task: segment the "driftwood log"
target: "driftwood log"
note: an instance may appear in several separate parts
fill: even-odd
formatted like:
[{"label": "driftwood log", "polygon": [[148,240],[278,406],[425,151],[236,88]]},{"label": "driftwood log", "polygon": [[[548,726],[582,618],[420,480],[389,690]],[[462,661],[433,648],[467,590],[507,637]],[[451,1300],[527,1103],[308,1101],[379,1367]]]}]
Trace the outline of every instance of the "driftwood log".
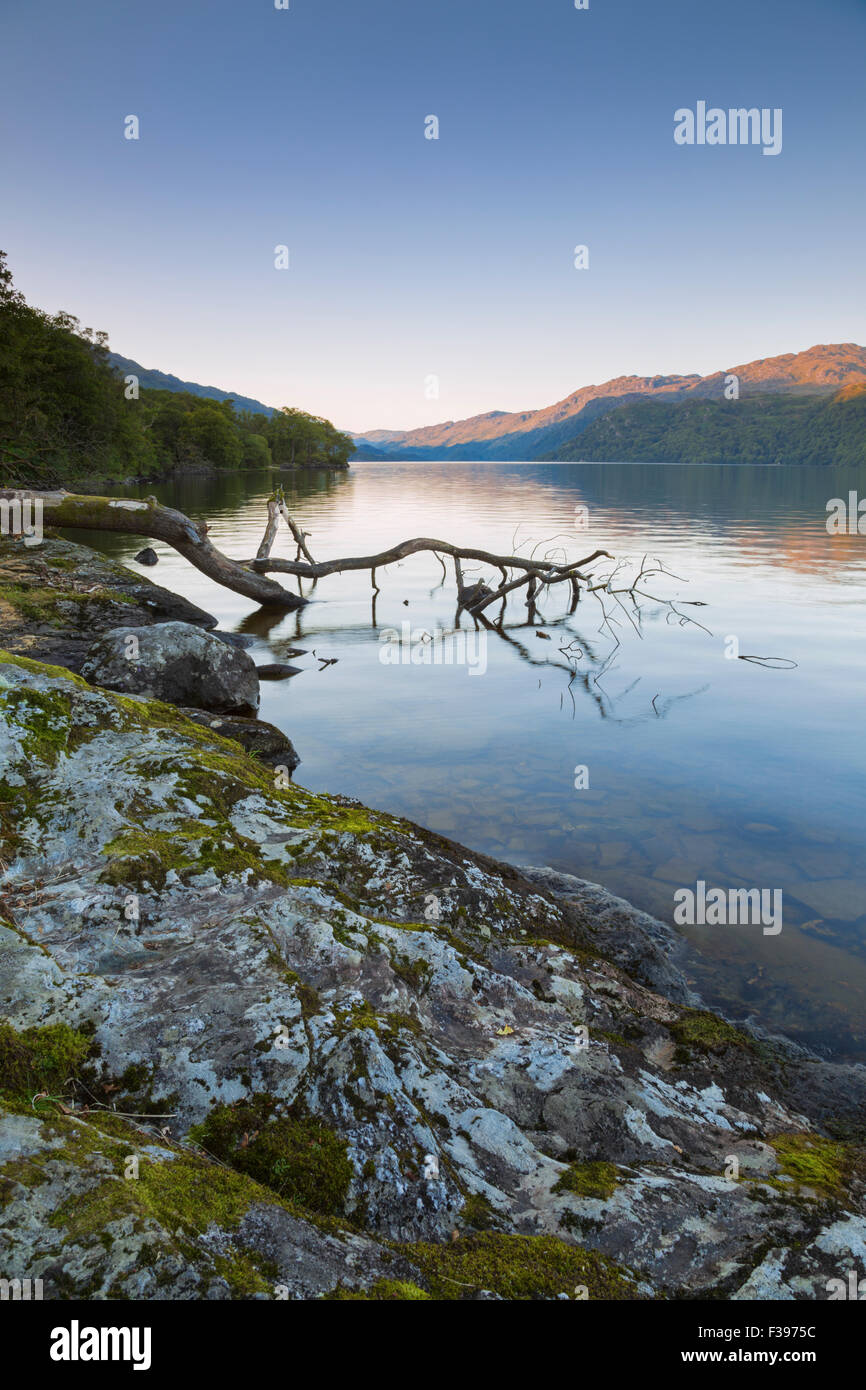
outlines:
[{"label": "driftwood log", "polygon": [[153,498],[141,500],[79,495],[62,491],[39,491],[2,489],[0,499],[41,502],[43,523],[47,526],[123,533],[164,541],[212,580],[263,605],[294,609],[303,606],[304,600],[250,567],[226,557],[208,541],[206,524],[195,524],[183,513],[161,505]]},{"label": "driftwood log", "polygon": [[[594,586],[586,568],[600,558],[614,558],[601,548],[573,563],[513,554],[503,555],[434,538],[410,538],[376,554],[315,561],[307,545],[307,535],[290,514],[281,491],[269,498],[265,532],[255,558],[238,561],[224,556],[208,539],[206,523],[195,523],[182,512],[162,505],[153,497],[142,500],[80,495],[60,490],[1,489],[0,498],[10,503],[41,503],[43,523],[48,526],[129,534],[164,541],[212,580],[267,607],[300,608],[307,602],[303,595],[292,593],[267,575],[277,573],[315,581],[335,573],[368,570],[375,590],[377,569],[421,552],[434,553],[445,569],[444,557],[450,557],[454,564],[459,608],[477,617],[493,603],[504,599],[516,589],[526,588],[526,604],[532,618],[540,591],[563,582],[570,585],[573,611],[579,598],[581,582],[592,593]],[[482,581],[466,584],[461,561],[483,562],[500,572],[501,582],[495,589]],[[270,554],[282,517],[296,544],[295,560],[275,559]]]},{"label": "driftwood log", "polygon": [[[44,526],[124,533],[164,541],[212,580],[257,602],[261,606],[257,621],[278,622],[280,610],[304,608],[308,600],[302,593],[292,593],[267,575],[276,572],[314,583],[334,573],[369,570],[373,593],[372,622],[376,623],[377,569],[422,552],[434,554],[447,580],[446,556],[453,561],[457,596],[456,628],[464,611],[474,622],[513,644],[531,665],[560,667],[569,674],[568,693],[579,678],[609,714],[599,680],[608,670],[620,645],[618,629],[625,618],[640,636],[640,599],[666,606],[668,621],[703,626],[682,610],[682,604],[647,591],[646,584],[655,575],[674,577],[659,561],[644,557],[631,579],[624,574],[625,565],[601,548],[574,562],[549,542],[537,544],[530,555],[505,555],[425,537],[406,540],[376,554],[315,561],[306,542],[308,535],[290,514],[281,488],[269,499],[264,536],[254,559],[234,560],[223,555],[208,539],[208,527],[150,497],[142,500],[79,495],[60,490],[0,489],[4,523],[12,510],[39,503]],[[570,586],[569,616],[574,613],[583,594],[595,599],[602,620],[597,632],[608,640],[611,648],[602,660],[593,653],[591,641],[562,628],[558,655],[536,656],[505,631],[508,596],[525,589],[526,618],[517,628],[546,621],[537,609],[544,594],[559,583]],[[271,553],[282,518],[296,543],[294,560],[274,558]],[[462,562],[483,563],[500,574],[497,586],[480,579],[466,583]],[[493,622],[485,612],[497,601],[502,606]],[[602,559],[614,564],[592,574],[590,567]],[[580,675],[577,662],[587,656],[590,669]],[[537,556],[542,544],[552,546],[544,555]],[[769,664],[769,658],[742,658]],[[549,632],[536,634],[551,641]],[[705,606],[693,600],[688,606]]]},{"label": "driftwood log", "polygon": [[[503,629],[508,596],[523,588],[529,624],[535,623],[540,596],[554,586],[566,583],[570,589],[569,613],[573,613],[583,592],[597,598],[602,606],[603,626],[618,645],[612,618],[601,602],[606,595],[622,608],[621,598],[636,602],[636,595],[666,603],[680,623],[690,621],[668,600],[660,600],[639,587],[649,576],[667,571],[658,563],[648,566],[645,558],[635,579],[615,587],[621,566],[617,563],[609,574],[593,575],[588,570],[598,559],[614,560],[610,553],[600,548],[577,561],[553,558],[554,552],[537,557],[538,545],[530,555],[506,555],[426,537],[408,539],[375,554],[315,561],[307,545],[307,536],[289,512],[282,490],[270,496],[264,535],[254,559],[234,560],[223,555],[208,539],[206,522],[197,524],[180,511],[160,505],[154,497],[141,500],[79,495],[62,491],[2,489],[0,502],[41,504],[43,525],[123,533],[164,541],[212,580],[271,609],[298,609],[308,601],[267,576],[275,572],[315,582],[335,573],[369,570],[374,594],[379,592],[376,580],[377,569],[424,551],[435,555],[447,576],[445,556],[453,560],[459,613],[464,611],[485,626]],[[484,563],[500,574],[500,582],[495,588],[480,579],[467,584],[462,570],[463,561]],[[296,553],[293,560],[275,558],[270,555],[282,518],[295,541]],[[502,607],[494,625],[486,618],[486,609],[499,601]]]}]

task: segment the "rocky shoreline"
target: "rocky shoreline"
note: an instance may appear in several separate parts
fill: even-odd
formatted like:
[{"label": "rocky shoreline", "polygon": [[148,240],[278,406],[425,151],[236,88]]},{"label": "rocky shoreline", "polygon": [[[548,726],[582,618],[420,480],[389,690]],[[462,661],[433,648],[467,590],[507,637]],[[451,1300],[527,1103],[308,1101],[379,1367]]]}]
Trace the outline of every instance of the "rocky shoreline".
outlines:
[{"label": "rocky shoreline", "polygon": [[0,1228],[6,1277],[41,1278],[49,1298],[651,1299],[655,1298],[822,1299],[866,1259],[866,1067],[835,1064],[704,1010],[684,978],[682,944],[672,930],[595,885],[542,868],[520,871],[344,797],[315,795],[288,780],[277,761],[244,750],[244,722],[88,684],[79,674],[99,633],[173,622],[212,632],[211,616],[81,546],[49,536],[39,548],[0,542]]}]

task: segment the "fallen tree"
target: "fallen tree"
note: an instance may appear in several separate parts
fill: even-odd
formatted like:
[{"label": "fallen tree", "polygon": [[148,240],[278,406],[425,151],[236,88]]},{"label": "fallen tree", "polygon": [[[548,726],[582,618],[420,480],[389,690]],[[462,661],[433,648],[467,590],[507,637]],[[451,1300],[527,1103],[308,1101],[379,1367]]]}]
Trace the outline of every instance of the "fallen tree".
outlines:
[{"label": "fallen tree", "polygon": [[[343,572],[370,571],[374,621],[378,569],[420,553],[435,554],[447,579],[446,557],[453,561],[457,598],[456,628],[464,611],[477,624],[504,636],[508,598],[523,589],[527,626],[544,620],[538,609],[544,595],[557,585],[568,585],[568,615],[573,614],[584,593],[598,601],[601,620],[599,630],[613,646],[592,677],[597,683],[621,643],[616,630],[623,614],[639,634],[639,598],[666,606],[669,620],[694,623],[673,601],[648,592],[643,586],[651,576],[670,573],[657,560],[648,565],[646,556],[633,577],[619,580],[624,566],[602,548],[574,561],[547,542],[548,549],[539,556],[540,542],[529,555],[497,553],[433,538],[411,538],[374,554],[315,561],[307,543],[308,535],[290,514],[281,489],[268,498],[266,528],[255,558],[236,561],[225,556],[208,540],[208,527],[150,497],[143,500],[77,495],[62,491],[0,490],[0,502],[41,507],[43,522],[49,526],[129,534],[164,541],[211,579],[273,611],[302,608],[309,600],[301,593],[292,593],[267,575],[280,572],[315,584],[322,578]],[[581,644],[573,637],[558,649],[564,662],[544,658],[540,664],[562,666],[574,680],[586,643]],[[295,542],[295,559],[274,558],[271,553],[282,518]],[[499,574],[499,583],[493,586],[482,579],[467,583],[462,564],[483,563]],[[613,562],[607,572],[593,573],[590,568],[602,559]],[[501,608],[494,622],[486,614],[496,602]]]},{"label": "fallen tree", "polygon": [[2,489],[0,498],[9,502],[41,504],[43,523],[52,527],[81,529],[129,534],[164,541],[202,572],[214,581],[263,605],[292,609],[303,606],[305,600],[287,590],[277,582],[243,564],[226,557],[209,542],[206,523],[195,524],[182,512],[160,505],[154,497],[141,500],[79,495],[62,491],[32,491],[24,489]]},{"label": "fallen tree", "polygon": [[[614,558],[600,548],[577,562],[561,562],[542,557],[498,554],[433,538],[412,538],[373,555],[314,561],[306,543],[306,535],[290,515],[281,491],[269,498],[265,534],[254,559],[237,561],[224,556],[208,539],[206,522],[197,524],[178,510],[161,505],[153,496],[143,500],[79,495],[62,491],[31,491],[23,489],[0,489],[0,500],[41,505],[43,521],[49,526],[129,534],[164,541],[214,581],[264,605],[298,609],[307,601],[266,576],[270,573],[282,573],[313,581],[339,572],[369,570],[374,591],[378,569],[419,552],[434,553],[444,567],[443,555],[453,559],[460,607],[478,616],[488,607],[519,588],[527,588],[527,606],[533,611],[540,591],[565,582],[571,587],[572,612],[579,598],[581,581],[591,590],[594,586],[585,568],[600,558]],[[500,572],[502,582],[495,589],[480,581],[466,584],[461,561],[484,562]],[[270,554],[282,516],[296,543],[296,560],[275,559]]]}]

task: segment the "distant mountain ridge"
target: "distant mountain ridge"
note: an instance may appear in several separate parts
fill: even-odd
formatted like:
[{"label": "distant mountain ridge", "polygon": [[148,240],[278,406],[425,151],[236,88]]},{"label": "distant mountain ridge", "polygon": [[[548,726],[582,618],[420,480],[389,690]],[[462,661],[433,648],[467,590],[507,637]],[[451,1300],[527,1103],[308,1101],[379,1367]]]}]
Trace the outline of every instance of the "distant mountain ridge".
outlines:
[{"label": "distant mountain ridge", "polygon": [[507,460],[555,457],[560,446],[571,443],[597,419],[622,406],[648,400],[660,400],[673,403],[692,399],[723,400],[726,376],[737,375],[740,399],[756,394],[829,395],[846,386],[866,383],[866,347],[851,343],[816,345],[806,351],[757,360],[705,375],[622,376],[598,385],[583,386],[561,401],[539,410],[519,412],[494,411],[456,422],[452,421],[408,431],[375,430],[353,435],[359,450],[371,447],[388,458],[402,459]]},{"label": "distant mountain ridge", "polygon": [[829,394],[812,385],[808,392],[755,393],[737,401],[691,397],[674,401],[647,398],[623,404],[591,423],[587,428],[547,456],[558,461],[838,466],[856,467],[866,463],[866,382],[849,385]]},{"label": "distant mountain ridge", "polygon": [[[686,444],[691,438],[691,424],[684,435],[680,434],[682,417],[619,414],[631,407],[654,401],[672,407],[700,401],[723,401],[726,379],[733,374],[738,378],[740,400],[773,395],[828,397],[847,387],[866,385],[866,348],[854,342],[814,346],[804,351],[760,359],[709,374],[637,376],[627,375],[580,388],[552,406],[520,412],[492,411],[465,419],[404,431],[380,429],[352,435],[356,445],[355,458],[369,461],[443,459],[461,460],[576,459],[603,461],[606,447],[616,452],[620,461],[629,461],[639,444],[652,450],[650,457],[660,457],[676,437]],[[238,410],[273,416],[276,408],[220,388],[183,380],[115,353],[108,354],[111,365],[125,375],[135,374],[144,388],[182,392],[217,401],[232,400]],[[646,430],[651,419],[658,421],[659,437],[650,439]],[[712,417],[693,417],[703,431]],[[595,425],[613,414],[610,428]],[[585,431],[590,431],[584,453],[580,442]]]},{"label": "distant mountain ridge", "polygon": [[181,380],[175,376],[158,370],[145,368],[133,360],[110,351],[109,356],[109,363],[125,375],[131,374],[136,375],[142,388],[167,390],[177,392],[187,392],[193,395],[219,401],[232,400],[238,410],[264,414],[269,418],[275,413],[275,408],[267,405],[255,399],[214,387]]}]

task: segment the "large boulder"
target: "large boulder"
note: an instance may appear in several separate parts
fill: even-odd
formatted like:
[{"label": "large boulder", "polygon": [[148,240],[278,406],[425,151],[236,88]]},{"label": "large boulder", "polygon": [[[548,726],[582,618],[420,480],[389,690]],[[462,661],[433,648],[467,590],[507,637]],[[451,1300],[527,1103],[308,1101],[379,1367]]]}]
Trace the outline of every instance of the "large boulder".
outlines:
[{"label": "large boulder", "polygon": [[0,537],[0,648],[78,672],[95,637],[120,625],[138,628],[161,622],[181,622],[205,629],[215,628],[218,619],[187,600],[153,583],[150,579],[85,546],[47,534],[41,545],[29,547],[19,538]]},{"label": "large boulder", "polygon": [[119,627],[102,634],[91,646],[81,670],[82,676],[92,684],[120,692],[154,698],[169,703],[217,712],[257,710],[259,702],[259,684],[254,662],[246,652],[219,640],[208,632],[184,622],[167,622],[145,628]]}]

